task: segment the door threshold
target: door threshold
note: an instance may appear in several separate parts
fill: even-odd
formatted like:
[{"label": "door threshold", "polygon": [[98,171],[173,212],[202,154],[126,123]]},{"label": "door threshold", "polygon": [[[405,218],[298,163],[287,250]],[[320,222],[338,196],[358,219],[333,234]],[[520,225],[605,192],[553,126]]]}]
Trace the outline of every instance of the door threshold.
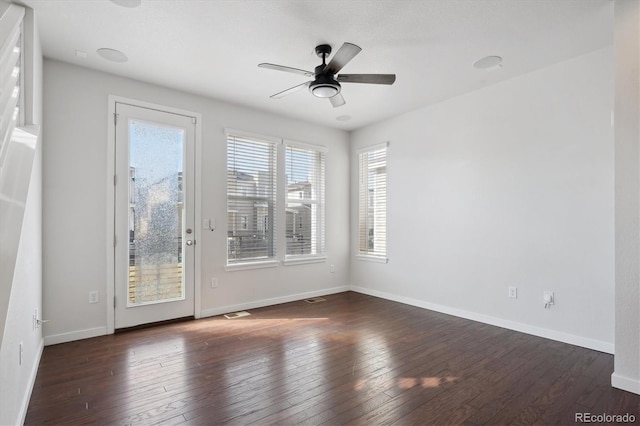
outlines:
[{"label": "door threshold", "polygon": [[166,325],[177,323],[190,321],[195,320],[195,316],[186,316],[188,317],[183,317],[161,321],[142,324],[134,326],[115,329],[116,334],[150,328]]}]

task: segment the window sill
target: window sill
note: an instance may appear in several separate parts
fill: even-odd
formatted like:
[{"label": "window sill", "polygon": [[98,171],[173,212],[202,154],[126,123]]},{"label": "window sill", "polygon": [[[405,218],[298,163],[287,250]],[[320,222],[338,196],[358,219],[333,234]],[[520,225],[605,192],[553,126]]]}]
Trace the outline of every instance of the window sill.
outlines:
[{"label": "window sill", "polygon": [[357,260],[372,262],[377,263],[382,263],[387,264],[389,260],[387,257],[377,256],[359,254],[355,256]]},{"label": "window sill", "polygon": [[235,271],[257,269],[276,267],[279,265],[279,261],[275,260],[268,260],[270,261],[250,262],[231,264],[225,265],[225,270],[230,272]]},{"label": "window sill", "polygon": [[283,263],[285,266],[289,266],[301,264],[316,263],[326,262],[327,258],[326,256],[302,256],[300,257],[291,257],[284,260]]}]

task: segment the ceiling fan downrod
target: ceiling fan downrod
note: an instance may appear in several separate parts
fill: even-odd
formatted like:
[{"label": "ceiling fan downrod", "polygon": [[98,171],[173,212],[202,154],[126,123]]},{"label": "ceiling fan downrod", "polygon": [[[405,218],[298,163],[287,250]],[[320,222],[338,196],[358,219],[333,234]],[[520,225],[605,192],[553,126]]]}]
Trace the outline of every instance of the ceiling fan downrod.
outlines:
[{"label": "ceiling fan downrod", "polygon": [[327,44],[317,45],[315,49],[317,56],[322,57],[322,64],[317,66],[315,69],[315,80],[309,84],[309,90],[314,96],[322,98],[330,98],[340,93],[341,87],[339,83],[334,78],[333,74],[327,73],[325,72],[326,64],[326,58],[332,51],[331,46]]}]

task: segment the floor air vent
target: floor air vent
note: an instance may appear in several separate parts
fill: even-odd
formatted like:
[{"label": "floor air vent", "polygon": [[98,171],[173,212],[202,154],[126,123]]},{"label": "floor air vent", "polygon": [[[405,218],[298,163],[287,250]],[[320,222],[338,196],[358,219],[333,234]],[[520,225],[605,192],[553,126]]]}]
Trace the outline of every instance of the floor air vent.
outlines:
[{"label": "floor air vent", "polygon": [[313,303],[317,303],[324,302],[327,300],[321,297],[315,297],[313,298],[305,299],[305,302],[313,304]]},{"label": "floor air vent", "polygon": [[238,311],[240,312],[236,312],[223,315],[228,319],[233,319],[247,316],[252,315],[248,312],[244,311]]}]

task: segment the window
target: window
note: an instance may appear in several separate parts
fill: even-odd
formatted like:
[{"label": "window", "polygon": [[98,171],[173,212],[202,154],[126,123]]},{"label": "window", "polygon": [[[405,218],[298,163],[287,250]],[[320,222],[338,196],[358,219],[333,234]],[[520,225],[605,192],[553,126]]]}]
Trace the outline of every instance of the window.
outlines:
[{"label": "window", "polygon": [[0,16],[3,20],[1,35],[3,40],[0,44],[0,58],[2,58],[2,67],[0,67],[0,166],[2,166],[9,140],[12,136],[14,128],[23,124],[21,114],[23,57],[22,52],[22,22],[24,14],[24,9],[13,4],[6,12],[4,16]]},{"label": "window", "polygon": [[386,220],[387,190],[387,174],[386,170],[387,144],[373,147],[360,151],[358,157],[359,191],[359,254],[376,258],[386,261],[387,249]]},{"label": "window", "polygon": [[286,220],[285,234],[286,240],[286,258],[301,256],[323,256],[325,251],[324,236],[325,160],[325,153],[323,149],[292,144],[285,144],[285,169],[287,189],[285,210]]},{"label": "window", "polygon": [[[250,269],[277,265],[281,261],[286,265],[324,261],[325,257],[325,168],[326,148],[227,129],[227,223],[228,227],[227,270]],[[282,195],[276,198],[276,187]]]},{"label": "window", "polygon": [[275,234],[276,214],[276,144],[271,141],[228,135],[227,140],[227,201],[228,223],[228,264],[274,260],[276,256]]}]

